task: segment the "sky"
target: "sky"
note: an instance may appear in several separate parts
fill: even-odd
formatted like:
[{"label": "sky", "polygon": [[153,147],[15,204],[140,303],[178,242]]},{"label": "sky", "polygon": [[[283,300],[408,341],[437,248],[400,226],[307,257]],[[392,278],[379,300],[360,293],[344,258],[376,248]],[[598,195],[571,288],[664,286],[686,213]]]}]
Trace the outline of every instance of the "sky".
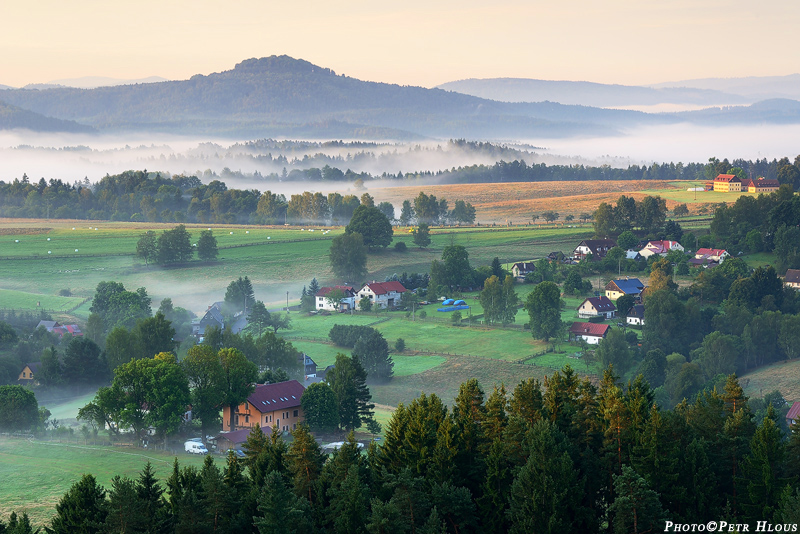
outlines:
[{"label": "sky", "polygon": [[239,0],[232,2],[197,0],[73,0],[0,0],[0,84],[15,86],[83,76],[102,76],[130,79],[158,76],[176,80],[230,69],[245,58],[287,54],[359,79],[429,87],[457,79],[504,77],[589,81],[633,85],[709,77],[775,76],[800,72],[800,49],[795,42],[800,3],[795,0],[559,0],[493,0],[387,0],[298,0],[278,2],[271,0]]}]

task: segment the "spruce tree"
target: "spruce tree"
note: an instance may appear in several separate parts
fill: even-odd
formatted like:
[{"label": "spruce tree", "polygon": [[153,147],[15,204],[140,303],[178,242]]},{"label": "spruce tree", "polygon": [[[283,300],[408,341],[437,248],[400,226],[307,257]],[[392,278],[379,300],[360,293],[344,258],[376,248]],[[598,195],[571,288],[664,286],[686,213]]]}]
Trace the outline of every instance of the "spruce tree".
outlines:
[{"label": "spruce tree", "polygon": [[135,482],[127,477],[115,476],[112,480],[112,486],[108,493],[107,510],[108,514],[105,521],[105,531],[111,533],[125,533],[134,534],[146,532],[147,527],[144,502],[138,497]]},{"label": "spruce tree", "polygon": [[336,357],[334,369],[329,372],[326,379],[336,395],[339,407],[340,428],[350,431],[358,428],[373,416],[374,404],[371,403],[371,395],[366,384],[367,373],[357,357],[349,357],[340,353]]},{"label": "spruce tree", "polygon": [[50,527],[46,527],[47,533],[62,534],[70,534],[78,532],[86,534],[98,534],[104,531],[104,524],[107,514],[105,504],[105,491],[102,486],[98,485],[93,475],[85,474],[78,482],[73,485],[56,506],[56,516],[52,519]]},{"label": "spruce tree", "polygon": [[333,527],[333,532],[340,534],[361,534],[366,533],[366,525],[368,517],[368,511],[369,493],[367,488],[360,479],[358,469],[350,469],[342,483],[329,489],[328,494],[330,498],[330,503],[326,511],[329,517],[329,522]]},{"label": "spruce tree", "polygon": [[292,478],[294,486],[294,490],[297,495],[305,497],[311,505],[319,502],[315,492],[316,484],[321,472],[325,459],[318,443],[310,433],[308,427],[304,424],[300,424],[292,433],[293,439],[287,453],[287,463],[288,471]]},{"label": "spruce tree", "polygon": [[159,484],[156,478],[151,464],[148,461],[140,474],[136,484],[136,489],[137,497],[142,503],[146,526],[145,531],[148,534],[158,534],[165,533],[169,524],[169,515],[163,495],[164,491]]},{"label": "spruce tree", "polygon": [[614,517],[613,527],[615,533],[622,534],[632,533],[637,534],[659,530],[664,524],[665,514],[656,492],[649,488],[647,482],[630,467],[626,465],[622,469],[622,474],[614,476],[614,488],[616,497],[611,507]]},{"label": "spruce tree", "polygon": [[207,455],[200,473],[202,486],[201,500],[203,508],[207,514],[209,523],[213,532],[228,532],[231,513],[236,504],[231,498],[230,489],[224,482],[222,474],[219,469],[214,465],[214,461],[211,455]]}]

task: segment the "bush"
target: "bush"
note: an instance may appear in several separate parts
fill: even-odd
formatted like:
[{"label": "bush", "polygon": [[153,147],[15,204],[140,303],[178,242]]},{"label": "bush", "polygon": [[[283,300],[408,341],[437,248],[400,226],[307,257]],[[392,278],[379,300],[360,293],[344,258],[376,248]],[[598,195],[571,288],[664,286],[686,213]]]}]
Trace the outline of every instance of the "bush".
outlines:
[{"label": "bush", "polygon": [[425,310],[421,310],[418,315],[421,319],[423,319],[427,317],[427,314]]},{"label": "bush", "polygon": [[72,295],[70,289],[61,289],[59,292],[59,296],[67,297],[71,297]]},{"label": "bush", "polygon": [[626,342],[632,345],[636,345],[639,343],[639,339],[637,334],[633,331],[630,331],[626,332],[625,337]]},{"label": "bush", "polygon": [[335,324],[329,332],[329,338],[335,345],[343,347],[353,348],[358,340],[363,336],[372,332],[374,329],[370,327],[357,325],[343,325]]},{"label": "bush", "polygon": [[395,245],[394,247],[396,252],[405,252],[407,249],[407,245],[404,243],[406,242],[398,241]]},{"label": "bush", "polygon": [[591,323],[601,323],[605,321],[605,316],[601,315],[597,316],[592,316],[587,320]]},{"label": "bush", "polygon": [[451,318],[452,323],[456,325],[460,324],[462,320],[462,315],[460,311],[457,310],[452,313]]},{"label": "bush", "polygon": [[395,343],[394,347],[397,352],[403,352],[405,349],[405,342],[403,338],[398,338]]}]

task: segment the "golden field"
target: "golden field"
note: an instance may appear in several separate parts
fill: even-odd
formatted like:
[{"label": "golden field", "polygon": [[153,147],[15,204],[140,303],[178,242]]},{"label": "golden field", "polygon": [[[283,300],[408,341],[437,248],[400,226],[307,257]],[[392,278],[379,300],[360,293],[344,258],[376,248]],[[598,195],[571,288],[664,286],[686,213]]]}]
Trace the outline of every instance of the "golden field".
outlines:
[{"label": "golden field", "polygon": [[[476,208],[477,222],[506,224],[510,222],[519,223],[529,221],[533,213],[540,214],[547,210],[555,210],[563,217],[572,213],[576,218],[582,213],[591,213],[603,202],[614,203],[622,193],[640,200],[646,195],[662,194],[667,201],[667,208],[671,209],[680,202],[669,197],[686,192],[686,188],[694,186],[693,182],[686,183],[648,180],[622,181],[576,181],[495,183],[428,185],[393,187],[370,189],[369,193],[375,197],[376,202],[388,201],[399,207],[404,200],[416,197],[420,191],[448,200],[451,208],[455,200],[463,200],[470,203]],[[698,202],[688,206],[693,213],[712,203],[703,202],[703,193],[698,193]],[[729,201],[735,201],[738,195],[732,194]]]}]

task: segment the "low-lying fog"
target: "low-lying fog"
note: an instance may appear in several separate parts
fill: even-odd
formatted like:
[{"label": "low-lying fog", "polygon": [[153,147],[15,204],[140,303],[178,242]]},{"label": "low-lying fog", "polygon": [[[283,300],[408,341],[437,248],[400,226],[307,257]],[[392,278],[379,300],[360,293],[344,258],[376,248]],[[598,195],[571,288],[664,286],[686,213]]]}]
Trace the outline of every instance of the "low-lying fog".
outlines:
[{"label": "low-lying fog", "polygon": [[793,157],[800,152],[795,140],[800,137],[800,125],[772,125],[712,128],[683,124],[638,129],[615,137],[594,137],[559,139],[528,139],[520,141],[491,141],[490,147],[439,141],[417,143],[375,142],[324,143],[300,141],[243,140],[237,143],[228,140],[136,135],[127,136],[45,135],[22,132],[0,132],[0,180],[10,181],[25,174],[32,180],[57,178],[70,182],[87,178],[94,183],[107,174],[116,174],[129,169],[157,171],[175,174],[195,174],[205,181],[217,178],[236,188],[254,188],[287,194],[304,190],[345,190],[352,185],[348,182],[322,183],[264,180],[268,175],[329,165],[343,171],[366,172],[374,175],[443,170],[455,167],[523,159],[528,163],[606,165],[617,167],[658,162],[705,162],[710,157],[755,159]]}]

